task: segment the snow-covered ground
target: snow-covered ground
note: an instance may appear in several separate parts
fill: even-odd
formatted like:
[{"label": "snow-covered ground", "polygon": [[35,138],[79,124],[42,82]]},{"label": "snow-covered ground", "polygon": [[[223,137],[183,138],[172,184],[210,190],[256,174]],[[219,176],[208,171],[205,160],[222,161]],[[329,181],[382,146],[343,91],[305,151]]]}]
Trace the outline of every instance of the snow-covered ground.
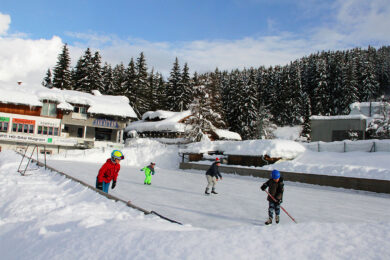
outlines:
[{"label": "snow-covered ground", "polygon": [[[262,226],[267,216],[266,194],[258,188],[266,179],[223,174],[224,179],[217,184],[218,195],[208,197],[203,194],[206,183],[204,172],[178,170],[178,149],[174,146],[165,146],[149,140],[144,140],[124,149],[125,159],[121,164],[117,187],[111,193],[146,209],[155,211],[185,224],[184,226],[170,223],[155,216],[147,216],[118,202],[111,201],[88,189],[61,176],[42,169],[31,171],[29,176],[22,176],[16,171],[20,161],[20,156],[10,151],[0,152],[0,236],[1,259],[233,259],[390,259],[390,195],[286,182],[283,207],[297,220],[298,224],[294,223],[282,212],[280,225]],[[306,150],[294,160],[273,165],[272,168],[289,171],[330,172],[341,175],[357,174],[367,176],[382,176],[385,180],[390,171],[389,153],[318,153]],[[75,151],[51,157],[48,164],[91,184],[95,183],[97,172],[111,151],[93,150],[89,151]],[[153,177],[151,186],[143,185],[144,174],[139,169],[152,161],[157,163],[156,173]]]}]

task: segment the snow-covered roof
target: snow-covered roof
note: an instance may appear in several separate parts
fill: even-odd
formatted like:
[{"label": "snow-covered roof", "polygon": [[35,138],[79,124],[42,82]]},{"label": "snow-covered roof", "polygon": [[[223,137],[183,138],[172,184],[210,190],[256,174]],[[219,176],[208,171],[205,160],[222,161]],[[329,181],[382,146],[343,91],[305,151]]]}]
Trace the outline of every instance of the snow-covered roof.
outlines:
[{"label": "snow-covered roof", "polygon": [[58,108],[64,110],[73,110],[73,104],[85,105],[89,107],[87,112],[93,114],[99,114],[129,118],[137,118],[137,116],[131,106],[130,106],[128,98],[124,96],[113,96],[103,95],[98,91],[94,89],[93,94],[70,90],[50,89],[40,86],[32,86],[24,84],[11,86],[9,85],[1,84],[0,89],[1,93],[0,98],[0,103],[8,103],[42,107],[42,100],[50,100],[58,103]]},{"label": "snow-covered roof", "polygon": [[[173,132],[184,132],[189,126],[183,123],[179,123],[179,121],[191,115],[191,111],[189,110],[184,111],[180,112],[175,112],[159,110],[154,112],[150,111],[145,113],[142,117],[144,119],[137,121],[133,122],[128,125],[125,130],[127,132],[133,130],[140,132],[149,132],[147,131],[156,132],[162,132],[166,131]],[[157,118],[158,117],[163,119],[159,121],[146,121],[148,120]]]},{"label": "snow-covered roof", "polygon": [[143,114],[142,116],[142,120],[154,120],[158,119],[161,120],[173,117],[173,116],[177,115],[178,112],[166,111],[162,110],[159,110],[155,111],[149,111]]},{"label": "snow-covered roof", "polygon": [[214,133],[218,136],[219,139],[236,140],[241,141],[242,139],[240,135],[238,133],[227,130],[221,129],[213,129]]},{"label": "snow-covered roof", "polygon": [[330,116],[311,116],[310,119],[313,120],[334,120],[351,119],[361,119],[359,120],[367,119],[367,117],[361,114],[357,114],[359,115],[348,115]]}]

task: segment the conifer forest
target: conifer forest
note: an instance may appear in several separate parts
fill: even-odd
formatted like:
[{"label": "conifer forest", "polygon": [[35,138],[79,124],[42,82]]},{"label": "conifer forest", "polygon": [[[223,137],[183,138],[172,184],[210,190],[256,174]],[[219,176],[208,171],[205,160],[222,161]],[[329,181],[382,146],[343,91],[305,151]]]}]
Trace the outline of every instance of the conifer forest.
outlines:
[{"label": "conifer forest", "polygon": [[201,113],[203,120],[216,127],[223,128],[239,133],[244,140],[268,137],[268,129],[274,125],[281,126],[303,125],[302,136],[309,139],[310,133],[309,119],[311,115],[345,115],[349,113],[349,105],[354,102],[360,102],[384,100],[390,92],[390,46],[375,48],[370,46],[366,49],[357,48],[340,51],[323,51],[295,60],[284,66],[254,67],[239,70],[221,71],[217,68],[211,72],[190,74],[189,63],[180,64],[178,58],[174,60],[170,74],[166,77],[149,67],[143,52],[136,58],[131,57],[127,65],[121,64],[113,66],[107,63],[102,64],[100,52],[93,52],[88,48],[72,69],[68,47],[65,43],[54,68],[48,70],[41,84],[47,87],[90,92],[95,89],[106,95],[122,95],[128,97],[130,104],[139,116],[148,111],[162,110],[181,111],[190,109],[195,113]]}]

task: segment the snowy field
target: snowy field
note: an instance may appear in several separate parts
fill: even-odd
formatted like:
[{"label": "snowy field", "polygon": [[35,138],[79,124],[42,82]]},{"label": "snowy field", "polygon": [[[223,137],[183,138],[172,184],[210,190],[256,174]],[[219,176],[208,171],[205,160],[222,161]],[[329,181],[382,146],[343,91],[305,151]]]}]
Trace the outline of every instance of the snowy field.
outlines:
[{"label": "snowy field", "polygon": [[[154,211],[185,224],[184,226],[170,223],[155,216],[147,216],[122,204],[111,201],[88,189],[61,176],[42,169],[31,171],[29,176],[22,176],[16,171],[20,161],[20,156],[10,151],[0,152],[0,199],[0,248],[4,259],[235,259],[390,259],[390,195],[286,182],[283,207],[297,220],[298,224],[294,223],[281,211],[281,224],[263,227],[267,214],[266,194],[258,188],[266,179],[223,174],[224,179],[217,184],[218,196],[205,196],[203,192],[206,185],[205,172],[177,170],[179,160],[175,146],[164,146],[151,141],[143,142],[124,149],[125,159],[121,164],[117,187],[111,193],[146,209]],[[366,177],[373,175],[386,179],[390,171],[389,153],[369,153],[363,153],[355,152],[350,154],[330,153],[318,153],[306,151],[295,160],[273,165],[276,169],[290,171],[330,171],[340,175],[359,174]],[[111,151],[92,150],[84,152],[77,151],[51,157],[48,164],[93,185],[99,169]],[[156,174],[152,177],[152,186],[143,185],[144,174],[139,170],[151,161],[157,162]]]}]

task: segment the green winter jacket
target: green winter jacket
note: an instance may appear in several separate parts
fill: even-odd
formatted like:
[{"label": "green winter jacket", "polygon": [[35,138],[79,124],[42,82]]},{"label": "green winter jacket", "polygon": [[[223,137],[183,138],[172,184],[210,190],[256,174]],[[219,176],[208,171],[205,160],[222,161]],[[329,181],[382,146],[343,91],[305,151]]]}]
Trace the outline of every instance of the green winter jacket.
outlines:
[{"label": "green winter jacket", "polygon": [[153,168],[149,165],[150,166],[147,166],[142,169],[141,170],[145,172],[146,175],[152,174],[153,176],[155,173],[155,172]]}]

